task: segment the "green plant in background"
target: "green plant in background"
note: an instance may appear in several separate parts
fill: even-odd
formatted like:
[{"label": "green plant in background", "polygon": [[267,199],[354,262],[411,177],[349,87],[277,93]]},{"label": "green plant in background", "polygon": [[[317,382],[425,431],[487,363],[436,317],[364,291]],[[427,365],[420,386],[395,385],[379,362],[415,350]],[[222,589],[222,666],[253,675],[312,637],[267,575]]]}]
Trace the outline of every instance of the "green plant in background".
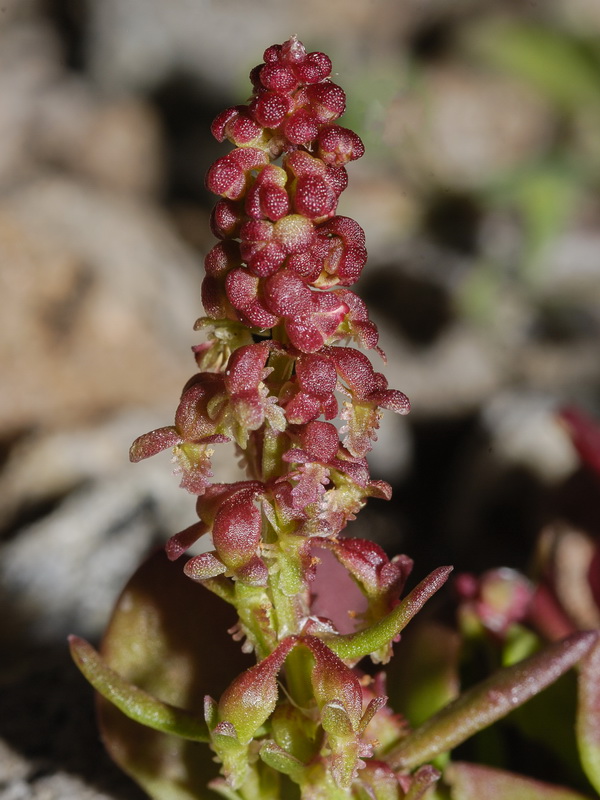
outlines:
[{"label": "green plant in background", "polygon": [[[199,521],[175,535],[135,573],[117,604],[99,655],[85,640],[70,638],[74,660],[100,694],[99,711],[104,741],[113,758],[156,800],[189,800],[219,795],[234,800],[301,798],[308,800],[416,800],[420,797],[574,799],[579,795],[481,764],[459,762],[450,757],[454,749],[537,694],[579,662],[595,658],[596,632],[577,632],[543,647],[541,639],[511,637],[511,655],[493,664],[494,671],[460,690],[458,634],[427,627],[417,647],[398,642],[404,627],[447,580],[451,567],[439,567],[405,594],[413,561],[402,554],[390,559],[377,544],[341,533],[370,497],[390,498],[390,486],[370,477],[366,457],[375,439],[382,408],[405,414],[410,407],[404,394],[391,388],[361,349],[383,356],[365,305],[351,290],[367,261],[364,233],[356,221],[336,214],[338,199],[347,184],[346,164],[364,153],[360,137],[336,122],[345,109],[345,92],[330,79],[330,59],[293,39],[265,50],[264,61],[251,72],[253,94],[250,103],[225,110],[213,123],[213,135],[236,146],[209,169],[206,186],[219,196],[210,224],[219,241],[206,257],[202,294],[206,314],[195,326],[208,332],[207,341],[194,348],[198,371],[185,386],[173,424],[137,438],[130,452],[134,462],[172,447],[183,487],[196,496]],[[599,744],[594,723],[600,677],[589,666],[582,669],[579,737],[589,778],[599,786]],[[246,479],[230,484],[212,482],[211,457],[215,447],[232,441],[246,471]],[[464,641],[476,640],[472,625],[464,625]],[[462,594],[472,602],[480,588],[468,588]],[[183,570],[175,563],[192,548]]]},{"label": "green plant in background", "polygon": [[[421,27],[417,26],[402,51],[374,57],[374,63],[362,66],[353,85],[354,105],[363,110],[358,119],[363,127],[375,116],[386,125],[382,136],[381,123],[369,143],[381,163],[392,165],[405,202],[395,219],[401,237],[419,245],[432,242],[460,257],[460,282],[448,279],[445,259],[438,271],[432,270],[435,281],[449,289],[457,312],[487,328],[504,327],[499,295],[526,308],[531,319],[553,328],[582,328],[582,318],[595,316],[592,299],[586,293],[591,268],[576,241],[565,243],[566,236],[590,232],[595,224],[600,156],[600,49],[594,29],[578,36],[563,25],[550,7],[502,9],[497,3],[462,12],[457,9],[441,11]],[[556,288],[556,245],[560,240],[560,252],[574,262],[568,292]],[[378,85],[377,97],[386,98],[385,114],[380,114],[371,87]]]},{"label": "green plant in background", "polygon": [[600,48],[594,39],[587,41],[550,26],[524,21],[491,20],[465,31],[463,46],[468,57],[476,58],[484,69],[511,77],[532,89],[550,109],[550,130],[547,145],[520,167],[488,187],[484,199],[493,208],[513,209],[524,231],[519,273],[525,289],[537,295],[548,248],[570,223],[574,212],[585,202],[586,194],[597,189],[597,178],[600,159],[597,136],[600,125]]}]

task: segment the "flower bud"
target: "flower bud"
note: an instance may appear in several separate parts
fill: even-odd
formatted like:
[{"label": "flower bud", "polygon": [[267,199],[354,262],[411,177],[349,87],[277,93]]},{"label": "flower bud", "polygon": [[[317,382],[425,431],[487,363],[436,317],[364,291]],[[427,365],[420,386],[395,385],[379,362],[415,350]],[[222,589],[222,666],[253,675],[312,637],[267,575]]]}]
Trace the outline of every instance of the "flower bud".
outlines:
[{"label": "flower bud", "polygon": [[359,136],[352,131],[337,125],[329,125],[322,128],[319,132],[317,139],[318,144],[317,151],[319,157],[325,164],[333,166],[342,166],[349,161],[358,159],[364,155],[364,146]]},{"label": "flower bud", "polygon": [[282,130],[287,139],[294,145],[302,145],[307,144],[317,137],[318,131],[318,127],[316,119],[311,111],[303,108],[295,112],[291,115],[287,117],[282,126]]},{"label": "flower bud", "polygon": [[330,75],[332,67],[331,61],[327,55],[321,52],[312,52],[307,54],[306,58],[294,67],[295,74],[301,82],[307,84],[317,83],[325,79]]},{"label": "flower bud", "polygon": [[250,104],[249,109],[256,122],[266,128],[275,129],[282,123],[286,116],[291,111],[293,104],[291,98],[282,93],[267,91],[262,91]]},{"label": "flower bud", "polygon": [[306,95],[310,103],[310,107],[317,123],[327,123],[336,119],[344,113],[346,105],[346,95],[342,88],[336,84],[331,82],[325,82],[307,86]]},{"label": "flower bud", "polygon": [[252,501],[256,494],[253,490],[244,490],[235,494],[221,505],[215,517],[212,532],[214,546],[220,560],[230,569],[234,571],[246,565],[254,556],[261,540],[261,513]]}]

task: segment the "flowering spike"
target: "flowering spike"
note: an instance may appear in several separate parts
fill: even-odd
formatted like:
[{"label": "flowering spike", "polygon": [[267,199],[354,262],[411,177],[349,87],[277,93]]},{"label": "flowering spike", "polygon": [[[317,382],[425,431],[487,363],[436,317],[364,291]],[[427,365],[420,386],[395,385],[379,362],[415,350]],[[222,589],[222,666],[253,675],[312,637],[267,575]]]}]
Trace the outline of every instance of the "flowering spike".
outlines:
[{"label": "flowering spike", "polygon": [[[219,114],[211,127],[216,140],[233,146],[210,167],[205,184],[218,198],[209,224],[217,240],[206,256],[202,295],[205,311],[194,327],[206,336],[193,350],[197,371],[183,389],[173,424],[141,436],[131,445],[131,461],[139,461],[171,447],[183,486],[197,496],[198,521],[170,538],[165,549],[173,561],[201,540],[202,551],[190,554],[183,573],[224,600],[238,614],[228,631],[246,654],[254,652],[258,663],[233,681],[218,702],[206,699],[204,727],[197,719],[138,692],[104,669],[82,645],[74,645],[75,658],[101,692],[136,720],[192,738],[208,735],[224,776],[208,784],[225,797],[279,798],[280,779],[298,784],[301,800],[416,800],[427,795],[440,774],[428,762],[548,684],[591,649],[596,635],[581,633],[499,673],[435,714],[409,733],[408,722],[387,707],[383,679],[363,676],[352,666],[364,657],[386,664],[403,628],[448,578],[451,567],[439,567],[401,599],[413,561],[404,555],[390,559],[378,544],[340,535],[370,497],[391,498],[390,485],[371,478],[366,456],[375,440],[383,409],[404,415],[411,409],[407,396],[391,387],[364,351],[373,349],[386,361],[365,303],[352,290],[367,262],[365,233],[357,222],[338,213],[338,203],[349,182],[347,168],[365,152],[361,139],[338,121],[347,104],[344,90],[331,80],[331,61],[322,53],[308,53],[297,37],[265,49],[263,62],[251,71],[252,98]],[[460,582],[462,623],[475,618],[504,643],[530,606],[530,586],[506,571],[495,570],[477,580],[464,575]],[[597,653],[592,653],[582,668],[578,738],[589,780],[598,786]],[[561,413],[586,464],[597,471],[597,432],[590,421],[571,409]],[[229,441],[241,457],[248,479],[226,484],[212,481],[213,447]],[[332,565],[345,576],[346,587],[329,597],[317,587]],[[441,707],[432,700],[427,713]]]}]

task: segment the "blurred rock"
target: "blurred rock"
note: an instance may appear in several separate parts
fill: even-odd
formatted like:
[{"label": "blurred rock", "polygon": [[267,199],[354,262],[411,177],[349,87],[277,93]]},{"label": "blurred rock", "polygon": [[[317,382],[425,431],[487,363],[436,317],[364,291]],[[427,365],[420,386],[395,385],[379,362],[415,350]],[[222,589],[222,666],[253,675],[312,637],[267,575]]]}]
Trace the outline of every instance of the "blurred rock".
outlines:
[{"label": "blurred rock", "polygon": [[112,100],[102,100],[81,79],[65,78],[49,89],[39,100],[33,142],[34,155],[42,161],[71,171],[99,186],[109,188],[119,192],[146,195],[154,195],[161,183],[161,136],[157,120],[148,105],[133,98]]},{"label": "blurred rock", "polygon": [[370,263],[378,263],[398,256],[399,242],[414,233],[420,214],[420,209],[408,187],[404,184],[398,174],[384,174],[376,170],[376,165],[371,162],[366,166],[359,162],[353,172],[351,186],[340,198],[338,213],[361,221],[360,223],[366,234]]},{"label": "blurred rock", "polygon": [[1,782],[0,786],[5,785],[13,788],[0,788],[0,798],[7,800],[14,796],[16,800],[19,796],[15,787],[23,783],[29,772],[29,766],[26,759],[21,756],[11,747],[0,738],[0,764],[2,764]]},{"label": "blurred rock", "polygon": [[594,0],[552,0],[550,6],[558,21],[559,25],[565,26],[573,31],[577,34],[584,37],[597,36],[600,31],[600,5]]},{"label": "blurred rock", "polygon": [[[90,42],[92,71],[97,82],[106,88],[125,87],[139,91],[153,88],[173,71],[203,76],[213,91],[228,91],[256,61],[256,54],[260,56],[269,42],[277,40],[279,28],[289,28],[287,8],[282,11],[279,0],[268,0],[252,8],[252,24],[248,24],[248,10],[243,0],[226,0],[217,4],[204,0],[172,0],[167,4],[157,0],[104,0],[90,6],[91,37]],[[246,59],[254,59],[250,65]]]},{"label": "blurred rock", "polygon": [[429,184],[463,188],[480,187],[542,153],[550,141],[553,129],[553,118],[548,107],[539,95],[522,83],[501,75],[477,73],[462,66],[445,64],[425,71],[417,90],[398,97],[390,110],[384,135],[387,142],[396,144],[397,157],[408,174],[419,175]]},{"label": "blurred rock", "polygon": [[36,166],[32,154],[32,140],[37,122],[37,110],[39,102],[49,87],[53,85],[61,73],[58,43],[48,27],[35,22],[21,22],[17,20],[11,26],[7,23],[0,25],[0,187],[11,186],[31,175]]},{"label": "blurred rock", "polygon": [[13,781],[8,781],[0,791],[0,800],[114,800],[114,795],[99,791],[92,786],[86,785],[85,781],[78,777],[61,771],[54,774]]},{"label": "blurred rock", "polygon": [[167,397],[174,403],[181,387],[195,369],[189,349],[197,337],[190,328],[201,311],[199,264],[176,238],[162,216],[149,206],[122,196],[64,179],[46,177],[5,196],[0,203],[0,275],[2,314],[0,360],[8,377],[0,402],[0,432],[38,425],[69,424],[128,405],[159,403]]},{"label": "blurred rock", "polygon": [[567,433],[557,417],[557,411],[560,404],[556,398],[531,393],[503,391],[489,400],[483,410],[482,421],[488,433],[496,459],[510,465],[526,468],[544,482],[557,483],[565,479],[578,468],[578,458]]},{"label": "blurred rock", "polygon": [[414,348],[401,344],[386,330],[386,326],[381,326],[381,343],[389,359],[385,372],[390,385],[405,392],[410,398],[414,416],[448,417],[472,411],[500,388],[503,378],[502,365],[499,352],[493,343],[475,335],[465,324],[457,323],[447,328],[444,336],[427,348]]},{"label": "blurred rock", "polygon": [[145,193],[157,191],[161,178],[161,136],[156,118],[148,105],[134,98],[101,98],[89,83],[66,72],[61,63],[61,47],[51,28],[34,19],[22,19],[0,25],[0,185],[11,186],[45,167],[58,167],[79,173],[87,179],[119,191]]},{"label": "blurred rock", "polygon": [[[168,536],[196,521],[194,497],[179,489],[168,452],[140,464],[129,464],[126,450],[135,437],[170,421],[148,413],[132,412],[121,414],[90,426],[25,437],[13,448],[0,476],[0,527],[14,532],[15,523],[24,517],[17,530],[0,549],[0,600],[5,618],[0,641],[25,636],[27,642],[51,642],[73,632],[95,639],[101,634],[119,591],[150,549],[163,543]],[[218,480],[231,482],[239,478],[239,466],[226,448],[216,446],[214,470]]]},{"label": "blurred rock", "polygon": [[227,94],[240,85],[247,71],[259,61],[267,44],[284,41],[294,34],[298,35],[310,49],[326,48],[340,69],[344,61],[350,63],[365,57],[365,44],[371,37],[378,42],[379,49],[393,48],[403,30],[407,29],[412,15],[394,0],[379,0],[366,4],[360,0],[331,0],[327,5],[317,0],[307,0],[301,5],[270,0],[250,6],[243,0],[220,0],[219,4],[204,0],[172,0],[166,5],[160,0],[105,0],[91,4],[90,42],[92,71],[96,82],[109,89],[125,87],[129,90],[145,91],[156,86],[172,73],[190,74],[200,78],[209,95],[218,92]]},{"label": "blurred rock", "polygon": [[555,239],[544,255],[543,264],[536,275],[541,293],[546,296],[553,296],[566,302],[581,301],[593,308],[600,321],[600,234],[595,230],[583,230],[571,229]]},{"label": "blurred rock", "polygon": [[593,389],[598,373],[598,346],[597,339],[591,338],[586,341],[577,341],[575,357],[571,343],[546,343],[524,342],[518,358],[513,363],[514,369],[509,372],[517,380],[521,387],[526,386],[533,387],[540,391],[550,392],[562,402],[572,401],[578,397],[584,397],[590,392],[594,394]]},{"label": "blurred rock", "polygon": [[148,489],[139,492],[116,471],[112,477],[77,489],[54,511],[31,525],[23,527],[16,538],[1,546],[0,578],[4,623],[1,637],[5,645],[18,642],[26,631],[27,644],[63,640],[69,632],[76,632],[96,639],[106,624],[113,604],[119,591],[151,546],[155,513]]}]

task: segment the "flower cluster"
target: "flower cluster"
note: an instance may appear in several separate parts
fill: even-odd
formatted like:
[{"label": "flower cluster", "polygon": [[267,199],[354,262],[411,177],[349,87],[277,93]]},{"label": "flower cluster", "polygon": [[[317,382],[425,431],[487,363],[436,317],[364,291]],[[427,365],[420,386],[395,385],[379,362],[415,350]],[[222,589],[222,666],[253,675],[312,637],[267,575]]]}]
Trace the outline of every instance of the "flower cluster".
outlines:
[{"label": "flower cluster", "polygon": [[226,109],[213,123],[212,132],[219,141],[229,139],[236,149],[215,162],[207,174],[207,187],[221,197],[212,214],[212,230],[220,240],[206,256],[203,301],[209,318],[235,320],[255,330],[280,328],[279,337],[300,353],[317,353],[325,345],[349,337],[369,348],[377,345],[377,332],[361,300],[346,288],[356,282],[367,260],[364,232],[354,220],[336,214],[338,199],[348,182],[345,164],[363,155],[364,148],[358,135],[335,123],[346,107],[344,90],[330,80],[331,62],[323,53],[308,53],[294,38],[283,45],[269,48],[264,55],[265,63],[252,70],[253,97],[248,105]]},{"label": "flower cluster", "polygon": [[[311,560],[309,538],[335,538],[370,496],[389,497],[389,487],[381,481],[371,481],[365,456],[370,449],[384,408],[403,414],[410,410],[406,395],[388,388],[384,375],[375,371],[370,359],[350,343],[377,349],[378,334],[361,299],[347,288],[357,280],[367,259],[364,232],[354,220],[336,214],[337,201],[347,184],[346,163],[364,154],[359,136],[335,122],[345,109],[345,92],[330,79],[331,62],[323,53],[308,53],[297,39],[267,49],[264,62],[252,71],[253,96],[248,105],[226,109],[212,124],[217,140],[229,139],[236,148],[216,161],[207,174],[207,187],[220,196],[212,215],[212,229],[220,241],[207,253],[202,294],[207,315],[196,326],[210,329],[208,342],[194,348],[200,371],[185,386],[173,425],[139,437],[130,451],[134,462],[172,446],[185,489],[197,494],[200,523],[172,538],[167,551],[174,558],[201,536],[211,533],[214,549],[192,559],[185,571],[199,581],[222,576],[251,585],[268,587],[273,561],[284,593],[290,597],[307,588]],[[210,458],[215,444],[233,440],[244,452],[252,481],[225,487],[211,484]],[[331,421],[340,414],[342,439]]]}]

